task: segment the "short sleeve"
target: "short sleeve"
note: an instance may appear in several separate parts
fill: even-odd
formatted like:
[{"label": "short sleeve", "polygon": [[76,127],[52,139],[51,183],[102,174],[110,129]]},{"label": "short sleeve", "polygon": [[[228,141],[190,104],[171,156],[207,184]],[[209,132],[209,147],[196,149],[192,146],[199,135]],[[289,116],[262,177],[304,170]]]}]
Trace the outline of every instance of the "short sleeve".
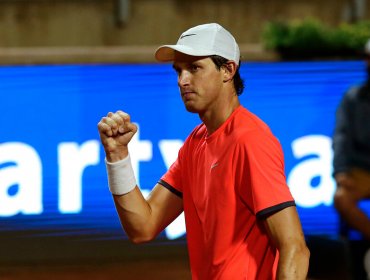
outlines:
[{"label": "short sleeve", "polygon": [[254,131],[248,133],[239,146],[239,156],[243,181],[240,183],[240,192],[244,201],[257,217],[265,217],[281,210],[287,207],[295,205],[294,200],[287,185],[284,170],[284,163],[283,152],[280,143],[274,136],[263,131]]},{"label": "short sleeve", "polygon": [[172,164],[168,170],[161,178],[158,183],[162,185],[168,189],[172,192],[180,197],[182,197],[183,188],[182,183],[183,182],[182,177],[182,169],[181,165],[182,161],[182,157],[184,146],[179,150],[178,156],[174,163]]}]

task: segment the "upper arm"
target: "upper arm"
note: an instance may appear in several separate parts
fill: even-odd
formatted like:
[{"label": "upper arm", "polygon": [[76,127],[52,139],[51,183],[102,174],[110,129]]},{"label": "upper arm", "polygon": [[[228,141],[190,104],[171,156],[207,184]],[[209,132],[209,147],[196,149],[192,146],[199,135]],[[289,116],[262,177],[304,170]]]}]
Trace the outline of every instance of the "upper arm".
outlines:
[{"label": "upper arm", "polygon": [[353,147],[353,143],[351,135],[354,134],[350,131],[352,130],[351,113],[351,109],[350,94],[347,93],[343,98],[340,104],[337,109],[336,114],[336,119],[332,145],[334,153],[333,157],[334,173],[345,171],[347,171],[349,162],[348,161],[352,152]]},{"label": "upper arm", "polygon": [[306,279],[307,277],[309,262],[309,251],[306,245],[303,233],[295,206],[291,206],[273,214],[266,218],[265,222],[267,230],[269,233],[271,238],[279,251],[279,258],[277,276],[278,279],[292,279],[296,280],[301,279]]},{"label": "upper arm", "polygon": [[344,95],[339,105],[336,110],[336,117],[334,133],[334,140],[338,141],[341,145],[343,141],[348,141],[352,133],[353,126],[353,122],[355,107],[354,101],[358,98],[356,98],[358,91],[359,93],[359,88],[353,87]]},{"label": "upper arm", "polygon": [[291,206],[286,208],[271,215],[266,218],[265,223],[266,228],[271,238],[279,250],[294,246],[306,246],[304,236],[298,214],[295,207]]}]

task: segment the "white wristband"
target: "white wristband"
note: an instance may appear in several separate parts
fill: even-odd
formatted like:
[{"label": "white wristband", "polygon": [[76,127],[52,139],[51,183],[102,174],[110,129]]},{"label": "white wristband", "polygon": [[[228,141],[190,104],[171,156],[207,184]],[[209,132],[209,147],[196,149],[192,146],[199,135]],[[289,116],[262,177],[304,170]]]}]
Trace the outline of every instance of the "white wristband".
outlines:
[{"label": "white wristband", "polygon": [[109,162],[105,159],[107,173],[108,177],[108,181],[110,192],[115,195],[122,195],[127,193],[131,191],[135,188],[136,184],[136,180],[131,163],[130,154],[127,157],[119,161],[112,163]]}]

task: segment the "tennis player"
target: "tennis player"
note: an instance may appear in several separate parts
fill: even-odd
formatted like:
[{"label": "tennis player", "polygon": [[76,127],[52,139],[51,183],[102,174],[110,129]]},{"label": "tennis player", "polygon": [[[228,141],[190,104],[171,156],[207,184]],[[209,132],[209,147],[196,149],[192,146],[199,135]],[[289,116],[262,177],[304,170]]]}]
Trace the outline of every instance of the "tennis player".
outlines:
[{"label": "tennis player", "polygon": [[[145,200],[137,186],[127,146],[138,129],[125,111],[111,112],[99,122],[98,128],[105,151],[109,186],[122,226],[129,237],[135,244],[152,240],[184,210],[192,280],[218,279],[227,280],[250,279],[306,279],[309,261],[309,254],[293,198],[286,183],[282,148],[266,124],[240,104],[238,96],[242,93],[244,86],[239,73],[240,61],[240,51],[234,37],[219,24],[212,23],[193,27],[183,33],[175,45],[165,45],[158,48],[155,54],[157,61],[172,62],[178,77],[177,81],[183,103],[187,111],[198,114],[201,122],[187,138],[179,152],[177,159],[154,187],[149,197]],[[154,114],[161,114],[161,108],[157,108]]]}]

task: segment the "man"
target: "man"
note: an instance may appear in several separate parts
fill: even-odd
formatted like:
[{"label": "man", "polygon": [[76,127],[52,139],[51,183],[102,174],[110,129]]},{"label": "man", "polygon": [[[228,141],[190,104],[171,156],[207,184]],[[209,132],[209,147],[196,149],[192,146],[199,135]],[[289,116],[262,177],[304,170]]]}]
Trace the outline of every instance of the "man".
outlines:
[{"label": "man", "polygon": [[344,96],[337,110],[336,121],[336,126],[333,141],[334,159],[333,163],[334,167],[334,175],[337,185],[337,189],[335,193],[334,200],[335,206],[343,220],[352,228],[357,230],[368,240],[370,240],[370,222],[369,218],[358,205],[360,201],[370,198],[370,78],[370,39],[365,47],[365,53],[367,65],[367,80],[363,85],[350,88]]},{"label": "man", "polygon": [[99,122],[98,127],[105,151],[109,184],[122,225],[130,239],[136,243],[152,240],[159,233],[184,210],[192,279],[306,279],[309,255],[293,199],[285,182],[283,157],[280,145],[265,123],[240,105],[238,97],[244,88],[239,75],[239,48],[233,36],[219,24],[206,24],[191,28],[181,35],[176,45],[167,45],[159,48],[155,55],[158,61],[173,61],[173,67],[177,73],[181,97],[187,110],[198,114],[202,123],[193,130],[180,150],[176,161],[158,182],[146,201],[137,187],[130,162],[127,146],[137,129],[130,119],[129,115],[121,111],[110,113]]}]

